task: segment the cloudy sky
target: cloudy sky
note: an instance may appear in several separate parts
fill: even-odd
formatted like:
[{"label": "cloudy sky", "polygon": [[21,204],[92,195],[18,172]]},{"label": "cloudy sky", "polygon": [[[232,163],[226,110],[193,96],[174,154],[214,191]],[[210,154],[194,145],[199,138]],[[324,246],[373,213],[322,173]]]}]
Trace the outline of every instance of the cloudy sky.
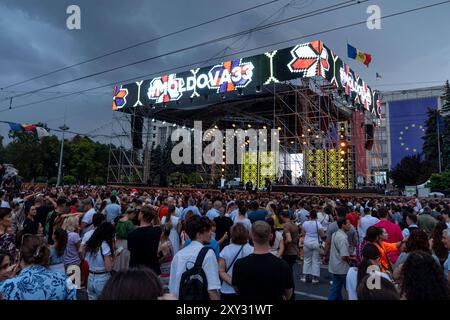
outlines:
[{"label": "cloudy sky", "polygon": [[[9,97],[132,62],[252,28],[259,25],[302,14],[345,1],[341,0],[280,0],[260,8],[117,54],[16,86],[4,88],[12,84],[131,45],[257,5],[270,2],[270,0],[164,0],[1,0],[0,5],[0,89],[0,110],[9,107]],[[13,100],[13,109],[0,113],[0,120],[24,123],[45,122],[51,129],[60,126],[67,111],[67,123],[73,131],[107,135],[111,133],[111,106],[113,85],[84,93],[40,103],[38,101],[89,88],[138,77],[162,70],[228,54],[298,37],[305,38],[287,42],[279,47],[286,47],[320,38],[340,56],[373,87],[383,90],[405,89],[437,85],[450,77],[450,43],[448,39],[450,3],[436,7],[391,18],[381,22],[381,30],[370,30],[364,25],[313,36],[307,35],[368,19],[367,6],[375,4],[380,6],[382,16],[438,2],[443,0],[374,0],[262,31],[205,46],[45,90]],[[369,68],[346,57],[346,41],[360,49],[373,55],[373,62]],[[66,27],[67,7],[76,3],[81,9],[81,30],[70,30]],[[6,136],[9,129],[7,125],[0,123],[0,135]],[[246,53],[245,56],[256,54],[278,47],[271,46],[266,49]],[[376,81],[376,71],[384,77]],[[14,109],[25,104],[31,105]]]}]

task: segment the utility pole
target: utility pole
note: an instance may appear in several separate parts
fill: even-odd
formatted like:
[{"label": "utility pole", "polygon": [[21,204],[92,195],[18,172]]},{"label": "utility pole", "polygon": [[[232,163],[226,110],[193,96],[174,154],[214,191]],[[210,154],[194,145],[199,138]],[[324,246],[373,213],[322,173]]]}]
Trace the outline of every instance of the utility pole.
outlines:
[{"label": "utility pole", "polygon": [[438,155],[439,173],[443,172],[442,171],[441,164],[441,155],[440,138],[440,134],[439,117],[439,110],[436,110],[436,120],[437,132],[438,150]]},{"label": "utility pole", "polygon": [[64,121],[64,125],[59,127],[59,129],[63,131],[62,137],[60,153],[60,156],[58,169],[57,184],[56,186],[58,187],[61,185],[62,179],[62,173],[63,159],[64,147],[65,131],[69,130],[69,127],[66,126],[66,119],[67,107],[65,108]]}]

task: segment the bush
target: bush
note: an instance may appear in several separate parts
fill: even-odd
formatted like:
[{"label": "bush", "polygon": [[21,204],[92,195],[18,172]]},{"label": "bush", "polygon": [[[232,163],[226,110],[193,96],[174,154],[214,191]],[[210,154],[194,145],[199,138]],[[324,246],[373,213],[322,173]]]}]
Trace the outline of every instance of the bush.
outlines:
[{"label": "bush", "polygon": [[63,177],[63,184],[66,185],[72,185],[76,184],[76,178],[74,176],[68,175]]},{"label": "bush", "polygon": [[49,179],[48,184],[52,185],[56,185],[57,181],[57,178],[55,177],[53,177]]},{"label": "bush", "polygon": [[95,177],[91,180],[91,184],[99,186],[99,185],[102,186],[100,185],[105,185],[105,181],[104,178],[100,177]]}]

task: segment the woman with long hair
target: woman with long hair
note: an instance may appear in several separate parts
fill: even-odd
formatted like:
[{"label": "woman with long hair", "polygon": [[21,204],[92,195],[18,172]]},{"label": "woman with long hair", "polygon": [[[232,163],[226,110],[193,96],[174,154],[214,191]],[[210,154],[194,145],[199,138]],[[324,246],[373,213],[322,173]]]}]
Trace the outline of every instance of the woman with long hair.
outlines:
[{"label": "woman with long hair", "polygon": [[371,243],[367,243],[362,252],[362,259],[360,265],[357,267],[351,267],[348,271],[346,278],[346,289],[348,293],[348,300],[358,300],[357,290],[359,286],[363,280],[368,274],[375,275],[382,277],[390,281],[392,281],[388,274],[380,272],[380,253],[378,249],[375,245]]},{"label": "woman with long hair", "polygon": [[21,271],[17,276],[13,278],[0,283],[0,292],[5,300],[72,300],[76,298],[76,288],[67,285],[67,277],[57,272],[48,269],[50,258],[50,252],[42,236],[24,234],[21,241],[20,260]]},{"label": "woman with long hair", "polygon": [[219,276],[223,282],[221,288],[221,299],[230,301],[236,300],[237,296],[236,292],[232,285],[233,266],[237,260],[248,256],[253,253],[254,248],[248,243],[249,239],[249,233],[244,225],[239,223],[232,226],[230,230],[231,240],[230,244],[224,247],[220,254],[218,262],[219,264]]},{"label": "woman with long hair", "polygon": [[396,243],[390,243],[386,242],[388,236],[386,230],[382,228],[372,226],[367,229],[365,238],[357,248],[356,256],[357,260],[357,265],[361,264],[362,258],[362,251],[367,243],[372,243],[377,247],[380,252],[380,266],[382,272],[393,272],[393,267],[388,255],[389,252],[394,252],[399,251],[399,249],[404,242],[404,240]]},{"label": "woman with long hair", "polygon": [[450,285],[445,278],[441,268],[429,253],[422,251],[411,252],[402,267],[400,278],[400,292],[402,299],[411,300],[450,300]]},{"label": "woman with long hair", "polygon": [[114,262],[115,250],[115,245],[114,241],[115,235],[115,229],[112,224],[105,222],[97,227],[89,240],[87,241],[85,251],[85,259],[89,266],[88,291],[89,300],[96,300],[101,293],[106,283],[110,278]]},{"label": "woman with long hair", "polygon": [[394,279],[399,279],[402,267],[411,252],[420,251],[426,252],[432,256],[438,264],[440,264],[439,260],[432,252],[430,243],[429,243],[427,234],[422,229],[416,229],[411,231],[409,236],[406,242],[404,251],[400,255],[394,267],[394,274],[393,272]]},{"label": "woman with long hair", "polygon": [[442,221],[437,223],[433,231],[430,239],[430,243],[433,254],[436,255],[439,260],[441,266],[443,266],[448,257],[448,250],[445,246],[443,242],[443,231],[447,229],[447,224]]},{"label": "woman with long hair", "polygon": [[266,222],[270,225],[271,229],[271,237],[269,241],[269,244],[271,248],[270,251],[272,254],[280,258],[282,254],[284,251],[284,244],[282,231],[276,230],[275,226],[275,222],[273,218],[271,217],[270,217],[266,219]]},{"label": "woman with long hair", "polygon": [[61,228],[57,228],[53,234],[53,245],[50,246],[50,266],[49,264],[50,269],[61,273],[65,275],[64,261],[65,257],[65,253],[68,241],[68,235],[67,231]]},{"label": "woman with long hair", "polygon": [[6,252],[0,251],[0,283],[3,281],[8,279],[11,278],[12,274],[12,267],[11,260],[10,256]]},{"label": "woman with long hair", "polygon": [[[163,286],[166,291],[169,283],[170,275],[170,270],[171,264],[174,254],[173,245],[170,238],[170,234],[172,229],[170,226],[164,225],[161,235],[160,241],[158,249],[158,257],[160,265],[161,274],[159,276],[160,281]],[[169,210],[170,212],[170,205]]]},{"label": "woman with long hair", "polygon": [[176,209],[174,205],[169,205],[168,208],[167,215],[163,217],[161,221],[161,225],[163,226],[163,230],[166,229],[170,231],[169,238],[172,245],[173,250],[173,254],[176,254],[180,249],[179,243],[180,241],[179,236],[177,230],[178,228],[179,218],[175,216],[175,211]]}]

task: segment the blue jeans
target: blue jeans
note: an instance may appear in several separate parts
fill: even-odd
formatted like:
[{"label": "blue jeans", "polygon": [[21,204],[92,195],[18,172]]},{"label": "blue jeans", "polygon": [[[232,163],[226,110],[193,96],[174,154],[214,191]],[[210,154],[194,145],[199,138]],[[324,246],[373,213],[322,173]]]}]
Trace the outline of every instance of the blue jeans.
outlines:
[{"label": "blue jeans", "polygon": [[328,295],[328,300],[343,300],[342,293],[342,289],[345,288],[346,280],[346,275],[334,274],[332,274],[332,284],[330,288],[329,297]]},{"label": "blue jeans", "polygon": [[88,284],[88,292],[89,300],[97,300],[99,295],[100,295],[105,285],[110,278],[111,277],[110,273],[100,274],[95,274],[89,273]]}]

